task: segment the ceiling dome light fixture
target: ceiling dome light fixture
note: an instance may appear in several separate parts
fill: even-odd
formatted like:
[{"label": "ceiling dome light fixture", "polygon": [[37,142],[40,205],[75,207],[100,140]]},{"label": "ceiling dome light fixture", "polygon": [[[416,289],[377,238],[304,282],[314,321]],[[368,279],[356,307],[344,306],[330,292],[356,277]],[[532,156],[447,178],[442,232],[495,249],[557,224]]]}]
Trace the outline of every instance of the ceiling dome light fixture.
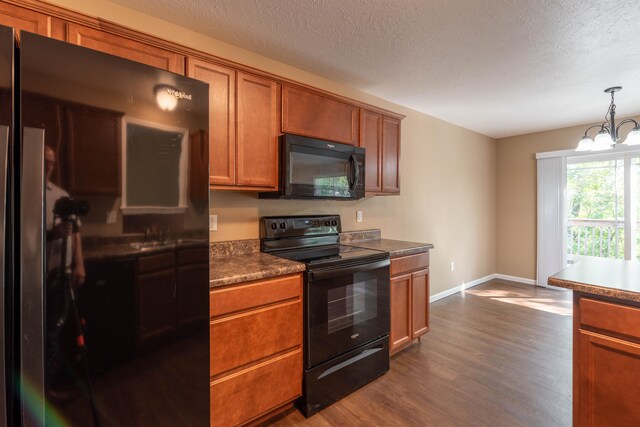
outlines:
[{"label": "ceiling dome light fixture", "polygon": [[[616,107],[614,100],[615,92],[622,90],[621,86],[606,88],[603,92],[611,94],[611,102],[605,117],[605,122],[600,125],[591,126],[586,130],[584,135],[579,142],[576,151],[600,151],[613,148],[619,140],[619,131],[622,125],[629,123],[634,123],[634,127],[628,134],[626,139],[622,144],[629,146],[640,145],[640,124],[632,119],[628,119],[624,120],[617,125],[615,121]],[[600,130],[593,140],[587,133],[594,128],[600,128]]]}]

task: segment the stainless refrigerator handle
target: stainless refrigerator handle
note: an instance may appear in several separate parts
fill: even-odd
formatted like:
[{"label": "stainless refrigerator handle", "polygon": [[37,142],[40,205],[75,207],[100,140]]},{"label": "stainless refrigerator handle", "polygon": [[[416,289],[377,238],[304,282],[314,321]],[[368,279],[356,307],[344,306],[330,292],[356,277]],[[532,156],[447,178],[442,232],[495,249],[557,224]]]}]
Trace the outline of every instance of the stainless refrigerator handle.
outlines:
[{"label": "stainless refrigerator handle", "polygon": [[[44,258],[45,233],[44,226],[45,195],[44,148],[44,130],[24,127],[21,146],[22,150],[20,195],[21,199],[20,214],[20,301],[21,308],[20,355],[21,362],[19,384],[23,399],[22,408],[23,426],[39,426],[45,418],[44,332],[45,325],[44,312],[44,283],[45,279]],[[28,407],[24,399],[28,396]]]},{"label": "stainless refrigerator handle", "polygon": [[391,261],[388,258],[383,260],[352,266],[312,270],[308,272],[312,280],[322,280],[360,272],[369,271],[389,266]]},{"label": "stainless refrigerator handle", "polygon": [[[7,200],[7,182],[8,166],[9,130],[9,126],[0,126],[0,227],[0,307],[6,310],[5,303],[5,275],[6,241],[5,228],[7,224],[6,218]],[[0,385],[4,393],[6,385],[5,371],[6,367],[6,362],[5,357],[6,351],[5,342],[6,338],[4,334],[5,328],[3,315],[0,319]],[[6,399],[0,399],[0,426],[3,422],[7,422],[7,416]]]}]

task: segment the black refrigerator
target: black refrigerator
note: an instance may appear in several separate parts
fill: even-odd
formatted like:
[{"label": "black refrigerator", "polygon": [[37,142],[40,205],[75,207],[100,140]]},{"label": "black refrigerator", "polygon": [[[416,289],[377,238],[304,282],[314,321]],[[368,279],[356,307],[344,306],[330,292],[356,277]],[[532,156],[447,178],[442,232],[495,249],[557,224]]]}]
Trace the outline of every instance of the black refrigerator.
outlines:
[{"label": "black refrigerator", "polygon": [[166,71],[41,36],[0,27],[0,152],[1,238],[2,315],[0,368],[0,425],[199,426],[209,425],[209,357],[208,126],[208,86],[204,83]]}]

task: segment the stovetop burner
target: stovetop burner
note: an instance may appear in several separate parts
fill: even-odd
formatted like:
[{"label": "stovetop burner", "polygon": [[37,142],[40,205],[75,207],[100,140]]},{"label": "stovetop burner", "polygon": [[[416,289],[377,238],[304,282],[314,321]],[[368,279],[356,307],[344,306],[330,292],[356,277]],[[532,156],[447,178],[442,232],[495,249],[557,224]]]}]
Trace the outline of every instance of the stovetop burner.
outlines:
[{"label": "stovetop burner", "polygon": [[390,257],[388,252],[339,244],[339,234],[341,230],[341,221],[339,215],[321,215],[319,216],[297,216],[265,217],[261,218],[260,228],[261,238],[261,250],[270,254],[306,264],[308,269],[373,261]]},{"label": "stovetop burner", "polygon": [[330,246],[319,246],[300,249],[279,251],[272,254],[274,255],[307,264],[308,269],[320,267],[329,267],[335,265],[349,263],[353,261],[365,262],[388,258],[388,252],[344,245],[332,245]]}]

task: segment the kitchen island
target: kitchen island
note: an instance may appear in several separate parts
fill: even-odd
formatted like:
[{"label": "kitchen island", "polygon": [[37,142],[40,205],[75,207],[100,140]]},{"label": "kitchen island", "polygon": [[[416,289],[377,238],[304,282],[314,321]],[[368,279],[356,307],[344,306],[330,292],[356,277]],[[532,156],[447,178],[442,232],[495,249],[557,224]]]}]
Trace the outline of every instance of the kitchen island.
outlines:
[{"label": "kitchen island", "polygon": [[573,377],[573,426],[597,425],[626,426],[636,425],[640,419],[640,406],[638,402],[640,394],[640,263],[636,261],[626,261],[594,258],[581,260],[548,279],[549,285],[574,290]]}]

